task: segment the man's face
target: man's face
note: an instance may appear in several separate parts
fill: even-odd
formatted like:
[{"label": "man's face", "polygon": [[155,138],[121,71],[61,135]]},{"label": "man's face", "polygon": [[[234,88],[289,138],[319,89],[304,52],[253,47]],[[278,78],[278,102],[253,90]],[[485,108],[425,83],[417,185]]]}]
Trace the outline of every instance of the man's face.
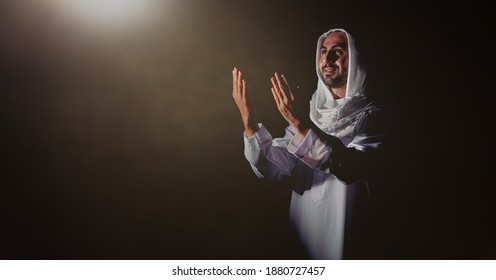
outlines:
[{"label": "man's face", "polygon": [[333,32],[327,36],[323,43],[321,50],[319,62],[319,67],[321,74],[324,79],[324,84],[331,88],[338,88],[346,85],[348,73],[348,40],[346,34],[343,32]]}]

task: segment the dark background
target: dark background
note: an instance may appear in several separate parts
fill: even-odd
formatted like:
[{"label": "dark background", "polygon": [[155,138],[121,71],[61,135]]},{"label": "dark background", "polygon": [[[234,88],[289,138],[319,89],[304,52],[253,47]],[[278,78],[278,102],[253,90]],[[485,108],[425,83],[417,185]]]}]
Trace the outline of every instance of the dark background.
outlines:
[{"label": "dark background", "polygon": [[315,52],[317,38],[335,23],[354,31],[363,46],[373,87],[390,114],[386,124],[390,131],[384,187],[381,194],[381,246],[372,257],[390,259],[495,259],[496,254],[493,205],[494,183],[488,164],[495,158],[489,99],[494,91],[489,85],[492,53],[489,43],[489,21],[484,7],[472,2],[460,6],[413,3],[400,5],[330,1],[162,1],[155,10],[159,16],[137,26],[114,30],[94,29],[56,14],[44,1],[3,1],[0,5],[0,122],[1,128],[0,259],[308,259],[290,227],[288,213],[291,188],[287,183],[267,183],[256,179],[243,155],[242,125],[231,95],[231,70],[235,65],[243,70],[259,118],[275,136],[282,136],[286,124],[277,111],[271,96],[269,78],[276,71],[285,74],[293,85],[299,85],[298,99],[303,108],[316,87]]}]

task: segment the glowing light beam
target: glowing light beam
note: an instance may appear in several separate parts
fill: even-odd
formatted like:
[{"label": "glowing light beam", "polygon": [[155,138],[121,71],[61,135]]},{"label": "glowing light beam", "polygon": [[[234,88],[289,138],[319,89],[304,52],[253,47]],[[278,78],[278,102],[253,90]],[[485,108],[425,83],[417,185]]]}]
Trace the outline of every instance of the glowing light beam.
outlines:
[{"label": "glowing light beam", "polygon": [[87,26],[93,27],[99,29],[109,29],[131,27],[147,21],[152,18],[157,7],[157,0],[49,0],[65,19]]}]

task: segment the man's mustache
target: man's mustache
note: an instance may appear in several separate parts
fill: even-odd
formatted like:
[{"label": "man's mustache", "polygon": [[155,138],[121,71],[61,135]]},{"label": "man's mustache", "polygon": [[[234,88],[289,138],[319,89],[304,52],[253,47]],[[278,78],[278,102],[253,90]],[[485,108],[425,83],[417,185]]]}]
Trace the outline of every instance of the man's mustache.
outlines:
[{"label": "man's mustache", "polygon": [[331,63],[327,63],[322,67],[324,68],[328,68],[328,67],[336,69],[339,67],[335,64]]}]

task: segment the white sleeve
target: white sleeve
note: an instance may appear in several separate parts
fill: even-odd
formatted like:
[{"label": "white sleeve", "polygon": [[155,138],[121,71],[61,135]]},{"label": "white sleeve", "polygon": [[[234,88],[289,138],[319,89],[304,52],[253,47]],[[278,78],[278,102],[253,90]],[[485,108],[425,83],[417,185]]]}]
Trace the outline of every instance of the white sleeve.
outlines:
[{"label": "white sleeve", "polygon": [[329,160],[332,149],[331,145],[324,140],[320,139],[313,129],[310,129],[306,136],[302,139],[298,134],[291,140],[287,147],[288,151],[293,154],[300,159],[305,163],[314,169],[317,169]]},{"label": "white sleeve", "polygon": [[337,165],[340,167],[346,162],[346,169],[360,164],[365,157],[361,155],[358,156],[352,155],[357,152],[364,152],[364,154],[373,154],[383,144],[384,138],[384,126],[379,113],[371,113],[364,116],[358,120],[354,128],[353,137],[352,141],[345,147],[339,138],[332,136],[320,137],[312,128],[303,139],[299,135],[295,135],[287,145],[288,151],[295,156],[314,169],[322,169],[328,166]]},{"label": "white sleeve", "polygon": [[294,137],[296,133],[293,127],[289,126],[286,130],[285,136],[281,138],[277,138],[273,139],[271,135],[263,125],[259,123],[259,130],[255,135],[249,138],[244,134],[245,157],[249,162],[256,175],[260,178],[266,178],[274,180],[278,180],[285,176],[289,176],[291,171],[295,165],[297,158],[287,150],[287,146],[290,140]]}]

